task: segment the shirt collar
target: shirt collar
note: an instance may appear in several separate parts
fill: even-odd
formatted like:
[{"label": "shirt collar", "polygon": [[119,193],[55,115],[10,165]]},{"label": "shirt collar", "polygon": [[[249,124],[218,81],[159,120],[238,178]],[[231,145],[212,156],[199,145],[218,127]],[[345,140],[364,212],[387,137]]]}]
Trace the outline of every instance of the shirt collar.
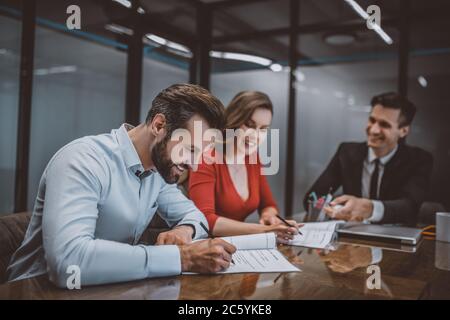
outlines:
[{"label": "shirt collar", "polygon": [[143,172],[143,166],[141,162],[137,152],[128,134],[128,131],[134,128],[133,126],[125,123],[117,130],[117,136],[119,147],[122,153],[127,168],[139,169]]},{"label": "shirt collar", "polygon": [[[398,143],[393,150],[383,157],[382,157],[379,159],[381,164],[384,165],[386,165],[392,158],[395,154],[398,149]],[[368,157],[368,162],[371,163],[377,158],[372,148],[369,148]]]}]

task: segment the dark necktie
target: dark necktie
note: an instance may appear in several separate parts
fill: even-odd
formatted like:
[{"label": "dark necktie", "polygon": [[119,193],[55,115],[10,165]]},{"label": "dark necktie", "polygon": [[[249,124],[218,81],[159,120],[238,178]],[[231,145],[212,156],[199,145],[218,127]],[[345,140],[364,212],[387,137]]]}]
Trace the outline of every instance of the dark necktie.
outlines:
[{"label": "dark necktie", "polygon": [[378,199],[377,190],[378,192],[378,188],[379,170],[379,159],[376,159],[374,160],[375,168],[371,176],[370,183],[370,199]]}]

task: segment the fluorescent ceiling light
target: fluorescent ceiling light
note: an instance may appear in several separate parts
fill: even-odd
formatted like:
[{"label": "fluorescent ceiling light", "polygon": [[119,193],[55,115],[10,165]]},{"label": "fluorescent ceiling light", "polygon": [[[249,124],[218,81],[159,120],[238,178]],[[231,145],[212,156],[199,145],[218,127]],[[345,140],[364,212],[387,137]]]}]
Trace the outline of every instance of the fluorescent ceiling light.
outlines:
[{"label": "fluorescent ceiling light", "polygon": [[20,58],[20,52],[18,53],[14,51],[7,48],[0,48],[0,56],[2,56],[6,58]]},{"label": "fluorescent ceiling light", "polygon": [[324,41],[328,44],[336,46],[340,46],[352,44],[355,40],[355,36],[353,34],[345,33],[333,33],[335,34],[330,34],[324,37]]},{"label": "fluorescent ceiling light", "polygon": [[268,67],[272,64],[272,61],[269,59],[253,55],[245,54],[238,53],[226,52],[211,51],[210,54],[211,57],[218,58],[234,60],[249,62],[257,64]]},{"label": "fluorescent ceiling light", "polygon": [[279,72],[283,70],[283,68],[280,64],[276,63],[274,63],[270,65],[270,69],[274,72]]},{"label": "fluorescent ceiling light", "polygon": [[[132,7],[132,2],[129,0],[113,0],[113,1],[118,3],[125,7],[130,8]],[[137,11],[140,14],[144,14],[146,13],[144,8],[138,6]]]},{"label": "fluorescent ceiling light", "polygon": [[167,51],[175,54],[181,56],[188,58],[192,58],[193,56],[193,54],[189,51],[182,51],[178,50],[168,47],[167,46]]},{"label": "fluorescent ceiling light", "polygon": [[354,10],[355,11],[357,12],[359,16],[365,20],[367,20],[369,17],[368,13],[355,1],[353,0],[345,0]]},{"label": "fluorescent ceiling light", "polygon": [[[367,12],[354,0],[343,0],[346,2],[351,6],[358,15],[366,21],[368,20],[369,16]],[[373,29],[387,44],[391,45],[393,42],[392,38],[382,29],[380,25],[373,23]]]},{"label": "fluorescent ceiling light", "polygon": [[130,29],[116,24],[107,24],[106,26],[105,24],[105,29],[112,32],[120,34],[132,35],[133,34],[133,30]]},{"label": "fluorescent ceiling light", "polygon": [[210,57],[217,58],[223,58],[222,53],[223,52],[214,51],[210,51]]},{"label": "fluorescent ceiling light", "polygon": [[59,66],[47,68],[37,69],[34,70],[34,74],[38,76],[53,74],[68,73],[76,72],[77,71],[77,67],[72,65],[67,65],[69,66]]},{"label": "fluorescent ceiling light", "polygon": [[185,46],[174,42],[168,41],[166,45],[168,47],[177,51],[180,51],[186,53],[190,53],[190,50]]},{"label": "fluorescent ceiling light", "polygon": [[132,5],[131,1],[127,0],[113,0],[113,1],[118,3],[128,8],[131,8],[132,6]]},{"label": "fluorescent ceiling light", "polygon": [[425,88],[426,86],[427,88],[428,83],[425,77],[421,76],[419,76],[418,79],[417,79],[420,85]]},{"label": "fluorescent ceiling light", "polygon": [[387,44],[391,45],[393,42],[392,38],[377,24],[375,24],[373,25],[373,29]]},{"label": "fluorescent ceiling light", "polygon": [[146,37],[150,40],[154,42],[159,45],[164,46],[166,45],[168,41],[165,39],[156,35],[152,34],[147,34]]},{"label": "fluorescent ceiling light", "polygon": [[298,69],[297,68],[294,72],[295,77],[297,81],[303,81],[305,80],[305,76],[303,72]]},{"label": "fluorescent ceiling light", "polygon": [[187,57],[192,57],[192,54],[189,48],[181,44],[174,42],[168,40],[162,37],[152,34],[148,34],[147,33],[146,38],[151,41],[153,45],[155,44],[158,46],[162,46],[167,47],[168,51]]}]

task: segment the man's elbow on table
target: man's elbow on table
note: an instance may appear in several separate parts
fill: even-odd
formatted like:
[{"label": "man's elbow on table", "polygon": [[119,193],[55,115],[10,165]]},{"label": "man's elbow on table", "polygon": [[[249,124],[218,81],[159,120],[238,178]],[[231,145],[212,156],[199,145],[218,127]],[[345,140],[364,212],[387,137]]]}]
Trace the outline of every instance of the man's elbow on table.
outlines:
[{"label": "man's elbow on table", "polygon": [[71,264],[62,259],[55,257],[48,257],[51,255],[47,255],[47,269],[49,280],[55,285],[60,288],[67,288],[67,280],[70,275],[66,272]]},{"label": "man's elbow on table", "polygon": [[47,271],[49,279],[56,287],[68,289],[68,280],[76,279],[80,279],[80,285],[86,285],[85,283],[81,283],[82,277],[81,278],[82,262],[80,254],[79,254],[81,247],[85,246],[87,240],[83,240],[79,239],[73,246],[64,248],[60,247],[54,240],[54,244],[46,246],[45,251],[45,257],[47,264]]}]

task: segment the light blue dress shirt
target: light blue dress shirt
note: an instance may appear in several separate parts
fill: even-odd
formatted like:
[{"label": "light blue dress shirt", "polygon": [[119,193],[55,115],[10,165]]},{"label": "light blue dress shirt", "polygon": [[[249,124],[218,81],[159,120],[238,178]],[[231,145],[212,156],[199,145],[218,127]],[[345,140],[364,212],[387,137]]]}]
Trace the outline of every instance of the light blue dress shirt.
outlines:
[{"label": "light blue dress shirt", "polygon": [[200,221],[207,225],[205,217],[190,200],[186,198],[176,186],[167,184],[156,171],[142,179],[135,175],[136,170],[145,171],[127,132],[132,127],[125,124],[108,134],[83,137],[68,144],[58,151],[49,162],[42,176],[31,220],[23,242],[12,258],[8,270],[9,280],[17,280],[48,273],[49,279],[60,287],[66,287],[67,278],[71,275],[66,269],[71,265],[79,266],[81,273],[81,285],[90,285],[126,281],[154,277],[177,275],[181,273],[180,249],[176,245],[153,246],[138,245],[138,241],[157,210],[163,219],[171,226],[178,224],[192,224],[195,228],[195,239],[203,238],[207,235],[200,225]]}]

